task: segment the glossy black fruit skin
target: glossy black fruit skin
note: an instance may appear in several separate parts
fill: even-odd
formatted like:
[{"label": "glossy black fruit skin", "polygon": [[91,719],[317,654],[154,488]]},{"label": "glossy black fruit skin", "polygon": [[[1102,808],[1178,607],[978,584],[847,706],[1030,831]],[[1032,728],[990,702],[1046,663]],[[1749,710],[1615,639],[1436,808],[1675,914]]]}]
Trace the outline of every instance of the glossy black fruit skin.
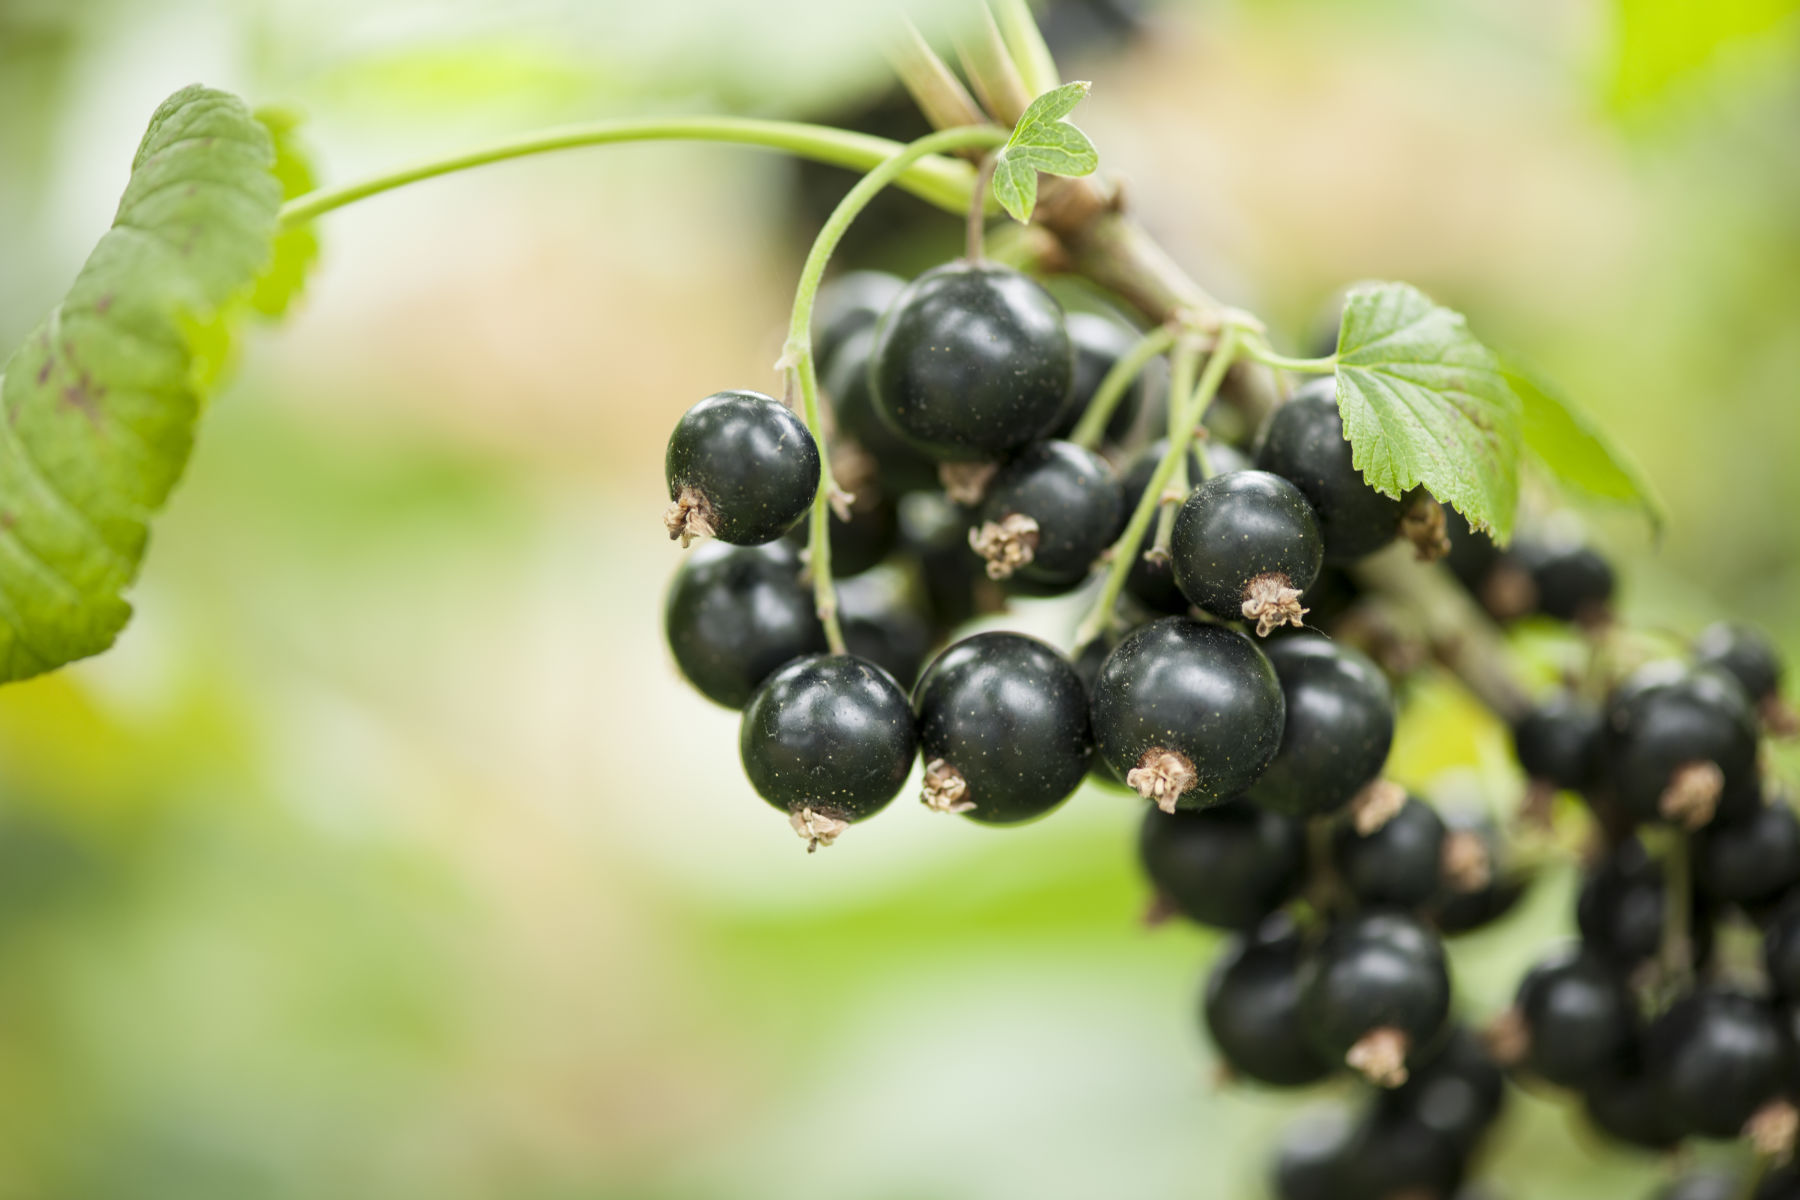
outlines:
[{"label": "glossy black fruit skin", "polygon": [[825,632],[817,617],[811,589],[800,582],[801,565],[794,548],[784,543],[742,548],[711,541],[694,548],[684,559],[665,600],[664,620],[666,640],[684,677],[709,700],[729,708],[742,708],[765,678],[790,659],[826,650]]},{"label": "glossy black fruit skin", "polygon": [[872,323],[846,336],[829,369],[821,369],[821,383],[831,404],[839,436],[847,439],[875,460],[880,487],[886,497],[895,498],[914,491],[935,490],[939,485],[937,465],[905,441],[875,410],[869,361],[875,344],[875,330]]},{"label": "glossy black fruit skin", "polygon": [[1166,617],[1132,631],[1122,639],[1102,667],[1092,695],[1091,718],[1100,753],[1119,776],[1128,775],[1152,750],[1168,750],[1186,757],[1198,777],[1179,797],[1180,807],[1204,807],[1242,793],[1264,770],[1278,746],[1286,708],[1279,681],[1268,659],[1242,634],[1182,617]]},{"label": "glossy black fruit skin", "polygon": [[1800,999],[1800,896],[1788,901],[1769,920],[1764,937],[1763,958],[1772,993],[1777,997],[1790,1003]]},{"label": "glossy black fruit skin", "polygon": [[1540,540],[1522,537],[1515,541],[1509,551],[1512,562],[1530,575],[1535,595],[1537,612],[1560,621],[1589,621],[1603,616],[1613,596],[1616,580],[1611,566],[1597,550],[1580,542],[1562,538]]},{"label": "glossy black fruit skin", "polygon": [[1410,908],[1424,904],[1440,890],[1445,824],[1433,807],[1415,797],[1409,797],[1397,813],[1380,828],[1364,835],[1349,821],[1340,823],[1333,836],[1333,856],[1340,878],[1353,895],[1364,904]]},{"label": "glossy black fruit skin", "polygon": [[1206,984],[1201,1017],[1220,1056],[1236,1075],[1276,1087],[1297,1087],[1323,1079],[1335,1066],[1317,1056],[1300,1034],[1298,1018],[1298,970],[1302,955],[1301,939],[1289,928],[1267,936],[1236,937],[1217,958]]},{"label": "glossy black fruit skin", "polygon": [[[1141,552],[1132,564],[1125,587],[1126,593],[1151,612],[1175,615],[1186,614],[1192,605],[1176,584],[1171,561],[1166,558],[1148,559]],[[1147,487],[1156,467],[1168,449],[1167,438],[1150,444],[1121,480],[1123,499],[1119,529],[1114,536],[1121,533]],[[1216,476],[1250,468],[1248,460],[1234,447],[1222,443],[1206,447],[1207,464]],[[1189,453],[1189,480],[1199,481],[1203,474],[1199,456]]]},{"label": "glossy black fruit skin", "polygon": [[1696,670],[1673,675],[1655,663],[1624,683],[1608,708],[1608,768],[1622,806],[1638,820],[1661,820],[1660,802],[1677,769],[1689,763],[1710,762],[1721,768],[1726,797],[1758,795],[1757,747],[1758,727],[1755,713],[1735,680],[1716,671]]},{"label": "glossy black fruit skin", "polygon": [[1086,776],[1093,754],[1086,693],[1072,664],[1051,646],[1017,633],[991,632],[972,635],[944,650],[920,678],[913,700],[922,758],[927,764],[942,759],[964,777],[967,801],[975,806],[962,815],[980,823],[1007,824],[1039,817],[1064,801]]},{"label": "glossy black fruit skin", "polygon": [[1323,564],[1323,544],[1313,512],[1299,489],[1284,479],[1264,471],[1250,470],[1214,476],[1198,486],[1183,504],[1175,519],[1170,548],[1175,578],[1180,589],[1197,607],[1224,620],[1243,620],[1252,582],[1260,577],[1273,577],[1302,592],[1313,585]]},{"label": "glossy black fruit skin", "polygon": [[[1074,349],[1073,380],[1060,414],[1052,432],[1055,437],[1067,437],[1075,428],[1106,375],[1121,358],[1132,350],[1140,335],[1112,318],[1092,313],[1074,312],[1067,315],[1065,324]],[[1104,441],[1118,443],[1132,430],[1142,409],[1147,385],[1146,373],[1140,373],[1124,393],[1105,426]]]},{"label": "glossy black fruit skin", "polygon": [[745,707],[739,742],[741,762],[754,789],[772,806],[791,813],[805,809],[852,824],[876,813],[892,800],[906,780],[916,749],[913,716],[906,695],[883,669],[851,655],[813,655],[789,663],[767,679]]},{"label": "glossy black fruit skin", "polygon": [[1646,1071],[1641,1062],[1634,1061],[1619,1070],[1590,1080],[1583,1089],[1584,1106],[1590,1123],[1608,1136],[1639,1148],[1658,1151],[1672,1149],[1682,1141],[1686,1131],[1665,1104],[1658,1081]]},{"label": "glossy black fruit skin", "polygon": [[1601,863],[1586,876],[1577,899],[1577,923],[1585,946],[1612,962],[1617,969],[1628,971],[1659,953],[1667,895],[1662,865],[1634,837],[1614,848]]},{"label": "glossy black fruit skin", "polygon": [[1481,886],[1469,888],[1470,880],[1457,880],[1447,870],[1438,891],[1420,911],[1445,938],[1482,928],[1508,914],[1528,890],[1533,881],[1532,872],[1516,870],[1508,863],[1506,839],[1493,817],[1483,809],[1454,806],[1439,810],[1444,823],[1447,856],[1455,839],[1472,838],[1483,853],[1488,877]]},{"label": "glossy black fruit skin", "polygon": [[709,507],[713,534],[718,540],[736,545],[760,545],[779,539],[807,513],[819,486],[820,462],[816,443],[800,418],[776,400],[752,391],[727,391],[706,398],[685,412],[671,435],[665,457],[665,470],[671,502],[689,488],[701,494]]},{"label": "glossy black fruit skin", "polygon": [[1530,777],[1566,790],[1582,790],[1596,783],[1605,769],[1605,719],[1600,707],[1569,692],[1558,692],[1541,701],[1513,728],[1514,742],[1518,762]]},{"label": "glossy black fruit skin", "polygon": [[1439,938],[1416,918],[1394,911],[1374,910],[1346,918],[1330,929],[1302,966],[1302,1025],[1316,1052],[1338,1063],[1361,1038],[1381,1028],[1404,1032],[1412,1048],[1409,1057],[1425,1058],[1448,1018],[1451,990],[1448,964]]},{"label": "glossy black fruit skin", "polygon": [[860,269],[837,276],[821,286],[816,296],[813,315],[813,351],[815,364],[821,377],[830,374],[840,351],[853,335],[866,330],[870,331],[906,286],[906,281],[890,273]]},{"label": "glossy black fruit skin", "polygon": [[1315,634],[1302,633],[1269,642],[1263,648],[1278,677],[1285,697],[1285,720],[1279,751],[1250,790],[1251,799],[1264,808],[1293,815],[1319,815],[1336,811],[1379,774],[1391,747],[1396,718],[1392,689],[1378,668],[1364,654]]},{"label": "glossy black fruit skin", "polygon": [[1039,284],[1015,270],[995,265],[955,262],[935,268],[914,279],[879,323],[872,367],[877,411],[917,448],[939,462],[999,459],[1045,436],[1057,421],[1073,381],[1074,351],[1059,304]]},{"label": "glossy black fruit skin", "polygon": [[1684,997],[1653,1023],[1646,1036],[1646,1059],[1659,1084],[1666,1109],[1689,1133],[1727,1139],[1738,1136],[1757,1109],[1781,1093],[1789,1072],[1789,1051],[1776,1015],[1768,1005],[1749,996],[1706,988]]},{"label": "glossy black fruit skin", "polygon": [[1060,590],[1079,584],[1115,535],[1121,503],[1119,484],[1103,458],[1067,441],[1045,441],[1027,447],[1001,469],[991,481],[978,514],[979,523],[999,522],[1016,513],[1032,518],[1039,527],[1031,561],[1013,572],[1014,580]]},{"label": "glossy black fruit skin", "polygon": [[1327,563],[1342,563],[1356,560],[1388,544],[1397,534],[1402,507],[1401,500],[1374,491],[1352,464],[1352,451],[1336,406],[1334,381],[1328,377],[1303,386],[1271,416],[1255,458],[1257,467],[1288,479],[1302,492],[1317,517]]},{"label": "glossy black fruit skin", "polygon": [[1505,1074],[1487,1050],[1480,1035],[1466,1025],[1456,1025],[1442,1040],[1441,1047],[1413,1071],[1405,1085],[1382,1093],[1377,1100],[1384,1110],[1405,1114],[1458,1147],[1465,1154],[1471,1153],[1504,1109],[1506,1098]]},{"label": "glossy black fruit skin", "polygon": [[1306,838],[1303,824],[1235,800],[1203,810],[1182,810],[1169,814],[1152,807],[1145,814],[1139,841],[1140,863],[1156,891],[1188,919],[1210,926],[1241,930],[1253,928],[1298,892],[1305,880]]},{"label": "glossy black fruit skin", "polygon": [[1783,664],[1774,646],[1760,631],[1736,624],[1721,622],[1708,627],[1696,637],[1693,648],[1696,664],[1726,672],[1736,679],[1752,702],[1760,702],[1778,694],[1783,676]]},{"label": "glossy black fruit skin", "polygon": [[912,686],[929,655],[933,641],[931,625],[900,573],[886,569],[868,572],[839,582],[837,589],[839,619],[849,653],[869,661],[887,671],[904,689]]},{"label": "glossy black fruit skin", "polygon": [[1537,1076],[1564,1086],[1578,1088],[1595,1079],[1618,1074],[1626,1062],[1632,1043],[1636,1009],[1622,977],[1611,963],[1576,946],[1553,953],[1533,967],[1521,982],[1514,1002],[1530,1034],[1525,1063]]},{"label": "glossy black fruit skin", "polygon": [[1409,1114],[1377,1107],[1363,1120],[1351,1159],[1352,1167],[1345,1185],[1345,1194],[1370,1200],[1414,1196],[1449,1197],[1460,1187],[1466,1168],[1465,1157],[1456,1144]]},{"label": "glossy black fruit skin", "polygon": [[1778,902],[1800,879],[1800,820],[1785,801],[1762,804],[1743,816],[1722,816],[1709,823],[1693,840],[1695,887],[1710,900],[1756,909]]},{"label": "glossy black fruit skin", "polygon": [[983,576],[981,559],[969,548],[968,533],[973,516],[968,509],[952,502],[941,492],[915,492],[902,497],[897,505],[901,553],[917,564],[933,629],[940,636],[977,613],[980,592],[995,586]]}]

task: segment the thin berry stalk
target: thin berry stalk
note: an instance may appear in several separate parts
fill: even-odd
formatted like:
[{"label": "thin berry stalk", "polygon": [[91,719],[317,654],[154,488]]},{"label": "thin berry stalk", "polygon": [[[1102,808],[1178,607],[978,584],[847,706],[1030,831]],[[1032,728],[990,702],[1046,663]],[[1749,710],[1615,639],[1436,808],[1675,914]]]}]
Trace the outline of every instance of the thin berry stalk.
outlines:
[{"label": "thin berry stalk", "polygon": [[1154,359],[1169,350],[1176,342],[1177,326],[1171,322],[1152,329],[1109,369],[1068,440],[1090,451],[1098,445],[1113,414],[1126,392]]}]

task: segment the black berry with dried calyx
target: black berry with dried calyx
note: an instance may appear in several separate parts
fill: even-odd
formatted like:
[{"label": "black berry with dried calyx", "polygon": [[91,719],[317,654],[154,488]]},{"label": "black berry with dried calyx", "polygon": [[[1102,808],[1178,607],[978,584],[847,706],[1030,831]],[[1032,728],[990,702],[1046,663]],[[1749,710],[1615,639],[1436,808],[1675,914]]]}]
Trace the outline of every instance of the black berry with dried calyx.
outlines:
[{"label": "black berry with dried calyx", "polygon": [[[1191,603],[1176,584],[1171,558],[1168,553],[1142,549],[1133,562],[1126,581],[1125,591],[1133,600],[1151,613],[1178,615],[1190,612]],[[1168,442],[1164,438],[1147,447],[1120,480],[1123,498],[1119,533],[1141,499],[1157,466],[1167,452]],[[1189,481],[1200,481],[1205,474],[1204,467],[1209,467],[1213,475],[1223,475],[1249,468],[1248,459],[1234,447],[1221,443],[1205,447],[1205,466],[1197,450],[1191,450],[1188,459]],[[1186,496],[1177,492],[1172,503],[1179,503]]]},{"label": "black berry with dried calyx", "polygon": [[1355,467],[1336,402],[1334,378],[1326,377],[1303,386],[1270,417],[1255,458],[1256,467],[1287,479],[1301,491],[1317,516],[1326,562],[1351,562],[1387,545],[1398,534],[1402,512],[1402,500],[1373,490]]},{"label": "black berry with dried calyx", "polygon": [[1116,533],[1121,502],[1119,486],[1108,465],[1095,454],[1064,440],[1033,444],[999,470],[988,487],[969,536],[970,545],[986,562],[986,572],[992,580],[1014,580],[1038,590],[1063,591],[1082,582]]},{"label": "black berry with dried calyx", "polygon": [[670,587],[663,612],[666,640],[684,677],[707,698],[728,708],[742,708],[765,678],[790,659],[826,650],[825,631],[816,614],[812,591],[802,580],[798,550],[783,541],[763,546],[741,548],[720,543],[703,544],[685,558]]},{"label": "black berry with dried calyx", "polygon": [[973,635],[949,647],[924,671],[913,696],[921,757],[925,764],[922,799],[930,809],[961,814],[981,823],[1011,824],[1041,816],[1064,801],[1084,779],[1094,754],[1085,691],[1073,665],[1053,647],[1017,633],[990,632]]},{"label": "black berry with dried calyx", "polygon": [[1693,839],[1694,884],[1699,893],[1711,901],[1742,906],[1755,912],[1779,902],[1800,880],[1800,820],[1785,800],[1778,798],[1758,805],[1746,814],[1722,814],[1703,828]]},{"label": "black berry with dried calyx", "polygon": [[1298,893],[1306,878],[1306,835],[1302,823],[1236,800],[1201,810],[1182,809],[1169,814],[1153,807],[1145,813],[1139,840],[1140,864],[1161,902],[1192,921],[1215,927],[1244,930],[1251,929]]},{"label": "black berry with dried calyx", "polygon": [[1512,1009],[1500,1018],[1493,1030],[1496,1052],[1511,1065],[1518,1065],[1553,1083],[1578,1088],[1593,1079],[1615,1075],[1625,1066],[1632,1044],[1637,1013],[1634,1001],[1615,965],[1577,945],[1557,950],[1534,966],[1521,981]]},{"label": "black berry with dried calyx", "polygon": [[1168,812],[1180,807],[1204,807],[1242,793],[1261,774],[1278,747],[1285,710],[1279,681],[1267,658],[1245,635],[1183,617],[1167,617],[1133,630],[1123,638],[1104,662],[1093,689],[1091,715],[1099,752],[1127,784]]},{"label": "black berry with dried calyx", "polygon": [[1686,1131],[1708,1137],[1733,1138],[1745,1134],[1751,1121],[1765,1106],[1780,1099],[1790,1077],[1792,1052],[1775,1010],[1763,999],[1714,987],[1701,987],[1679,1000],[1650,1026],[1645,1038],[1646,1064],[1658,1081],[1669,1112]]},{"label": "black berry with dried calyx", "polygon": [[1300,599],[1317,577],[1323,562],[1323,544],[1313,512],[1298,488],[1279,476],[1257,469],[1214,476],[1198,486],[1183,504],[1175,520],[1170,546],[1174,575],[1179,588],[1195,605],[1219,619],[1250,621],[1260,637],[1282,625],[1301,625],[1306,611]]},{"label": "black berry with dried calyx", "polygon": [[1398,1087],[1407,1081],[1410,1060],[1427,1058],[1448,1018],[1451,990],[1449,971],[1441,940],[1418,919],[1397,911],[1373,910],[1338,921],[1308,955],[1302,971],[1301,1008],[1304,1030],[1316,1051],[1335,1062],[1344,1062],[1380,1087]]},{"label": "black berry with dried calyx", "polygon": [[1621,804],[1634,819],[1667,821],[1693,830],[1705,825],[1722,806],[1753,802],[1759,797],[1757,759],[1758,728],[1754,712],[1737,681],[1718,671],[1680,669],[1652,663],[1622,683],[1609,705],[1607,767]]},{"label": "black berry with dried calyx", "polygon": [[1438,890],[1421,912],[1443,936],[1450,937],[1483,928],[1509,913],[1524,896],[1532,880],[1532,872],[1516,869],[1507,862],[1505,839],[1492,815],[1479,808],[1454,806],[1439,810],[1445,825]]},{"label": "black berry with dried calyx", "polygon": [[1321,815],[1339,810],[1375,781],[1388,756],[1395,728],[1395,706],[1391,688],[1382,672],[1360,651],[1310,632],[1272,641],[1262,647],[1279,680],[1285,699],[1284,727],[1278,753],[1250,789],[1250,796],[1259,806],[1294,815]]},{"label": "black berry with dried calyx", "polygon": [[1365,904],[1412,908],[1423,904],[1439,891],[1444,857],[1445,825],[1434,807],[1415,797],[1405,797],[1397,810],[1370,829],[1353,818],[1339,823],[1332,840],[1333,856],[1339,878],[1352,895]]},{"label": "black berry with dried calyx", "polygon": [[820,460],[816,443],[801,419],[772,397],[749,391],[728,391],[706,398],[685,413],[670,436],[664,464],[671,503],[665,514],[665,528],[685,547],[697,538],[712,537],[736,545],[761,545],[778,539],[805,516],[820,486]]},{"label": "black berry with dried calyx", "polygon": [[766,802],[789,814],[791,824],[812,850],[832,843],[851,825],[885,808],[904,784],[915,754],[916,740],[912,711],[904,692],[883,669],[852,655],[814,655],[792,661],[769,677],[746,705],[740,729],[740,758],[751,784]]}]

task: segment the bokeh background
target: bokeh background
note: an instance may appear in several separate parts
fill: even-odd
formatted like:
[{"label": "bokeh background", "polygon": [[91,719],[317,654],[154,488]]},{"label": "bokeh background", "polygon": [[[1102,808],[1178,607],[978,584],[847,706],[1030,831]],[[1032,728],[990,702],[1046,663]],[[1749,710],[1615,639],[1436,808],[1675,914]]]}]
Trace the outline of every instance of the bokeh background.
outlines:
[{"label": "bokeh background", "polygon": [[[293,319],[251,338],[155,540],[131,628],[113,654],[0,694],[0,1197],[781,1200],[1250,1198],[1288,1101],[1216,1087],[1192,1011],[1209,938],[1187,928],[1145,932],[1132,858],[1136,805],[1085,791],[1050,821],[1008,832],[938,818],[907,802],[810,859],[738,774],[734,718],[684,689],[660,645],[660,596],[679,555],[662,537],[661,443],[680,411],[721,386],[767,388],[802,250],[822,210],[851,180],[736,148],[684,146],[579,151],[422,185],[329,216],[319,272]],[[1585,514],[1629,572],[1623,607],[1633,621],[1688,632],[1719,613],[1759,621],[1800,651],[1800,33],[1790,0],[1253,0],[1141,7],[1064,2],[1050,17],[1066,75],[1096,81],[1080,117],[1150,226],[1216,293],[1263,313],[1296,347],[1335,287],[1371,275],[1413,280],[1564,383],[1645,467],[1673,514],[1660,543],[1630,514]],[[540,124],[639,111],[728,111],[854,121],[882,107],[887,8],[842,1],[0,0],[0,346],[13,346],[60,294],[108,220],[146,117],[164,94],[195,80],[296,107],[328,181]],[[1631,1196],[1647,1190],[1659,1164],[1599,1148],[1548,1099],[1521,1099],[1488,1169],[1511,1197]],[[1511,800],[1504,737],[1447,688],[1415,699],[1395,768],[1416,784]],[[1470,1009],[1491,1012],[1539,943],[1566,927],[1568,879],[1554,872],[1515,918],[1456,951]],[[920,264],[955,252],[956,222],[902,202],[852,251]],[[949,0],[914,11],[942,31],[967,14]]]}]

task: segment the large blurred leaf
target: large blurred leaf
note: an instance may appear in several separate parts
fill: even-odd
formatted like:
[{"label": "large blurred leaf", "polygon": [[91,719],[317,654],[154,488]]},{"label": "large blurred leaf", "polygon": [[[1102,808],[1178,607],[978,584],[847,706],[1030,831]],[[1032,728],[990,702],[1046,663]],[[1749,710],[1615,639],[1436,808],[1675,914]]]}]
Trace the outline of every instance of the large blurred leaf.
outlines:
[{"label": "large blurred leaf", "polygon": [[1800,13],[1800,0],[1631,0],[1616,0],[1617,41],[1611,81],[1611,101],[1620,110],[1630,110],[1658,98],[1671,86],[1712,65],[1733,48],[1772,33]]},{"label": "large blurred leaf", "polygon": [[186,467],[197,417],[229,351],[231,325],[269,264],[282,194],[270,132],[236,96],[192,86],[170,97],[153,115],[111,229],[102,237],[66,296],[5,364],[0,386],[0,682],[26,678],[108,648],[131,615],[121,593],[136,577],[148,537],[148,524]]},{"label": "large blurred leaf", "polygon": [[1521,402],[1524,445],[1557,482],[1597,499],[1637,505],[1656,528],[1661,529],[1667,513],[1659,496],[1636,462],[1602,430],[1580,406],[1536,373],[1509,358],[1504,367],[1506,380]]},{"label": "large blurred leaf", "polygon": [[[303,288],[307,277],[319,254],[319,242],[310,222],[284,228],[275,236],[272,261],[257,284],[250,303],[261,315],[278,318],[283,315]],[[292,199],[315,189],[318,179],[310,158],[296,133],[302,118],[291,109],[262,108],[254,114],[269,132],[276,152],[273,173],[281,185],[283,199]]]}]

